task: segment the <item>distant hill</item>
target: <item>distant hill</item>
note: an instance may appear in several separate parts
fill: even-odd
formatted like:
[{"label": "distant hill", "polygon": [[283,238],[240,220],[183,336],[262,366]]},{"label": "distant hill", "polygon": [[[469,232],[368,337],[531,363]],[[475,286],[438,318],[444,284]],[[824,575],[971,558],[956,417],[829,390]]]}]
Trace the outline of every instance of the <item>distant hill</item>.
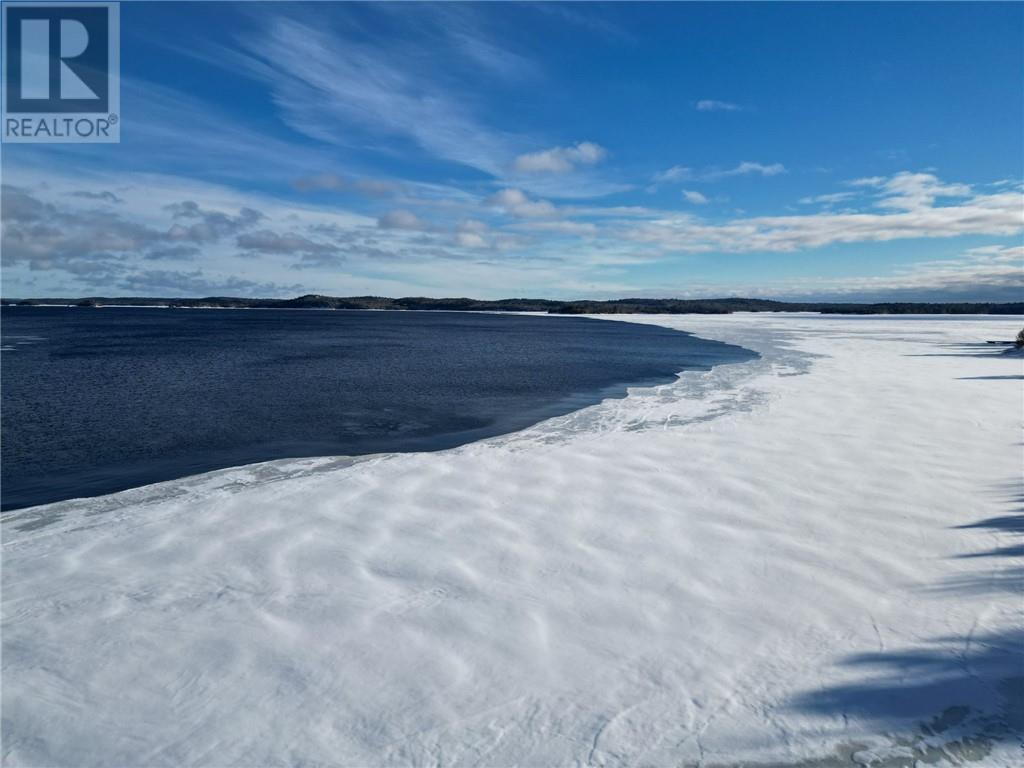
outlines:
[{"label": "distant hill", "polygon": [[438,298],[416,297],[392,298],[371,296],[345,297],[309,294],[290,299],[252,299],[232,297],[182,298],[112,297],[3,299],[1,304],[26,306],[56,304],[92,307],[121,305],[198,308],[375,309],[402,310],[479,311],[528,311],[558,314],[724,314],[735,312],[808,312],[846,314],[1024,314],[1024,302],[1000,303],[931,303],[897,302],[872,303],[784,302],[760,299],[732,298],[687,300],[634,298],[600,301],[583,300],[571,301],[517,298],[497,300],[480,300],[468,298]]}]

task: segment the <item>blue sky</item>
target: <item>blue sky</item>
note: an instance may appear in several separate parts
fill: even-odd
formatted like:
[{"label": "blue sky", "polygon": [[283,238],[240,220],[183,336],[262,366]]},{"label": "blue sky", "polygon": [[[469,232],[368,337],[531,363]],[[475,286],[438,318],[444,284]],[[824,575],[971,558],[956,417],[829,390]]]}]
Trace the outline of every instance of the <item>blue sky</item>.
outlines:
[{"label": "blue sky", "polygon": [[1017,3],[793,4],[332,4],[212,3],[121,3],[122,139],[118,145],[4,145],[3,295],[286,295],[302,293],[501,297],[756,296],[787,298],[1024,300],[1024,148],[1024,5]]}]

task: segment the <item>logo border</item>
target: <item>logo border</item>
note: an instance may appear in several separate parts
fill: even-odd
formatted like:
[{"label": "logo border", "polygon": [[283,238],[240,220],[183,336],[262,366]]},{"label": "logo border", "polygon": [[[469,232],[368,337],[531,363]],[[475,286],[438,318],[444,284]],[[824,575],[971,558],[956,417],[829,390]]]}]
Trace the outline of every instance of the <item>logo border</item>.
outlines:
[{"label": "logo border", "polygon": [[[23,113],[8,113],[7,72],[5,66],[0,86],[0,141],[5,144],[55,144],[120,143],[121,110],[120,87],[120,2],[62,2],[51,0],[43,2],[33,2],[29,0],[3,0],[0,16],[0,41],[5,49],[7,40],[7,9],[22,7],[36,8],[103,7],[108,9],[108,105],[109,135],[94,137],[16,136],[10,137],[6,135],[8,117],[14,118]],[[94,120],[103,118],[91,113],[33,113],[31,119],[42,121],[84,117]]]}]

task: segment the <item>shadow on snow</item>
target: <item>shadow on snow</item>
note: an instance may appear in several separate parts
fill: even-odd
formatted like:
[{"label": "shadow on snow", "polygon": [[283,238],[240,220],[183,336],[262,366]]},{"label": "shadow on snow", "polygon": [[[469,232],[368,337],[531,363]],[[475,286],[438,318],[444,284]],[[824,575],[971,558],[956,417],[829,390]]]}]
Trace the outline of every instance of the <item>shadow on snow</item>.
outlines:
[{"label": "shadow on snow", "polygon": [[[908,765],[931,756],[934,748],[962,760],[982,759],[994,743],[1024,739],[1024,627],[992,632],[971,630],[965,637],[938,637],[912,648],[857,654],[840,661],[842,666],[858,673],[854,681],[803,693],[789,703],[794,709],[815,713],[856,717],[877,723],[881,734],[905,733],[909,724],[918,723],[911,736],[889,736],[892,748],[902,750]],[[981,560],[988,568],[947,579],[929,592],[985,596],[997,591],[1016,591],[1024,601],[1024,541],[1007,543],[1006,538],[1024,539],[1024,494],[1020,480],[997,491],[998,502],[1009,506],[1011,513],[957,526],[955,530],[987,531],[997,538],[998,547],[959,556],[955,559]],[[877,764],[904,765],[899,760]]]}]

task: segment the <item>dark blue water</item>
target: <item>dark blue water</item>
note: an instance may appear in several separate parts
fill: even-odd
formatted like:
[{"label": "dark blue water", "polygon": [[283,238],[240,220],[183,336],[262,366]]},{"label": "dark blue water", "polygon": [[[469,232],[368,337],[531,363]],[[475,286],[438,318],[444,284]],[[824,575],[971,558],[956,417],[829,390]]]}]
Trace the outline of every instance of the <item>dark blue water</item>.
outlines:
[{"label": "dark blue water", "polygon": [[678,371],[755,358],[751,351],[658,327],[588,319],[436,312],[409,312],[7,307],[1,313],[2,508],[9,509],[110,492],[230,466],[278,458],[439,449],[514,430],[624,391],[625,385],[670,381]]}]

